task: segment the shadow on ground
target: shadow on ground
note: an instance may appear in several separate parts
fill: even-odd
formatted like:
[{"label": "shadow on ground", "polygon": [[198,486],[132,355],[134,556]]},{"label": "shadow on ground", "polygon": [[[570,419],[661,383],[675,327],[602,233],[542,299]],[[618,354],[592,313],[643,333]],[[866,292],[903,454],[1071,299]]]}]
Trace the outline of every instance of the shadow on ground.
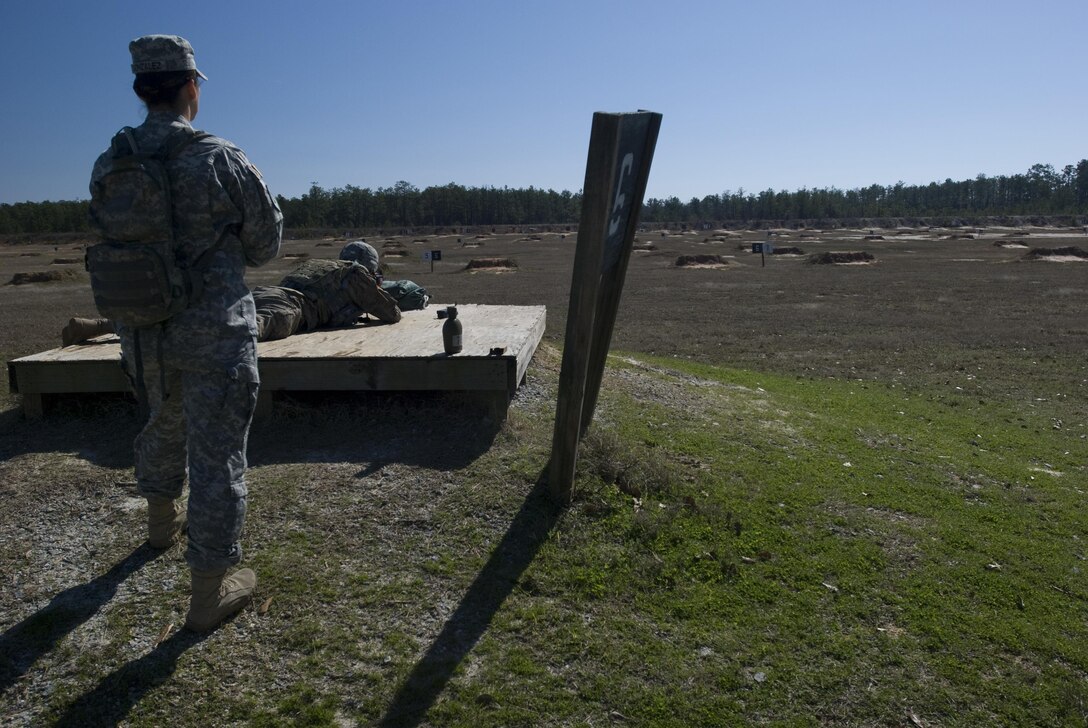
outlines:
[{"label": "shadow on ground", "polygon": [[94,689],[77,698],[57,721],[54,725],[76,728],[85,728],[101,726],[115,726],[121,723],[134,706],[153,688],[167,681],[176,670],[178,660],[184,652],[207,638],[210,633],[197,633],[183,629],[159,645],[147,655],[126,664],[104,677]]},{"label": "shadow on ground", "polygon": [[470,396],[451,393],[407,393],[325,392],[283,397],[277,401],[272,416],[254,422],[250,435],[248,457],[250,466],[305,462],[357,462],[361,467],[357,477],[364,477],[392,463],[446,470],[463,468],[489,450],[502,424],[491,416],[485,403]]},{"label": "shadow on ground", "polygon": [[44,607],[7,630],[0,637],[0,695],[4,694],[45,654],[53,649],[65,637],[97,613],[115,594],[120,584],[130,575],[163,553],[143,544],[105,573],[87,583],[70,588],[58,594]]},{"label": "shadow on ground", "polygon": [[398,689],[378,726],[403,727],[418,726],[441,694],[458,666],[479,641],[505,600],[533,560],[563,511],[549,496],[546,480],[542,474],[486,563],[437,637]]},{"label": "shadow on ground", "polygon": [[[251,429],[248,454],[250,465],[304,462],[360,462],[362,477],[391,462],[445,469],[463,468],[489,449],[501,425],[489,412],[487,404],[469,395],[454,393],[297,393],[279,398],[270,416],[256,420]],[[110,468],[124,468],[133,466],[133,441],[141,426],[136,402],[116,395],[65,398],[50,404],[42,420],[26,420],[18,408],[0,411],[0,463],[25,454],[70,452],[95,465]]]},{"label": "shadow on ground", "polygon": [[0,412],[0,459],[4,462],[21,455],[40,453],[73,452],[86,461],[105,467],[131,467],[133,455],[132,444],[140,425],[135,404],[115,395],[107,396],[88,395],[49,403],[45,418],[38,420],[27,420],[20,409],[14,407]]}]

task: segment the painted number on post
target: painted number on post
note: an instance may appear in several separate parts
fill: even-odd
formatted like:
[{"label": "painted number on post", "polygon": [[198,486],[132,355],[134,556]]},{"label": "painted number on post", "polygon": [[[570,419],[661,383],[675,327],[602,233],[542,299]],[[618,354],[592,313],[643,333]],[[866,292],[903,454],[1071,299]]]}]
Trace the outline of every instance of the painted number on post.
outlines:
[{"label": "painted number on post", "polygon": [[602,261],[601,272],[613,270],[618,262],[623,249],[624,235],[632,211],[630,201],[634,194],[634,181],[633,174],[635,162],[634,152],[627,152],[621,159],[613,184],[615,190],[609,218],[604,255]]},{"label": "painted number on post", "polygon": [[633,153],[629,152],[624,157],[622,161],[619,174],[616,183],[616,194],[612,210],[612,218],[611,218],[608,232],[609,236],[615,235],[625,218],[622,213],[627,197],[623,191],[624,187],[623,183],[625,178],[632,170],[634,158]]}]

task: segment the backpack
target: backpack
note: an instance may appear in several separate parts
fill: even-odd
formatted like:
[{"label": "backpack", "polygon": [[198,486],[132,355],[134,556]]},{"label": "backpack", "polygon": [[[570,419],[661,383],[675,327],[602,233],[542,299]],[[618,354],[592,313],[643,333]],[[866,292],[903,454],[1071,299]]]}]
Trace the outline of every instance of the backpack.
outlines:
[{"label": "backpack", "polygon": [[111,141],[112,168],[93,184],[90,208],[91,222],[101,235],[103,241],[88,248],[85,259],[96,306],[101,315],[132,328],[149,326],[166,320],[198,298],[202,289],[203,276],[190,274],[196,265],[186,268],[178,265],[168,163],[190,144],[212,135],[187,128],[179,129],[171,133],[157,151],[147,152],[139,149],[131,127],[124,127]]},{"label": "backpack", "polygon": [[428,305],[430,297],[426,289],[409,280],[399,280],[395,281],[383,281],[380,287],[397,302],[398,308],[403,311],[420,310]]},{"label": "backpack", "polygon": [[399,320],[399,313],[394,299],[382,291],[367,269],[355,262],[324,259],[312,259],[305,262],[281,281],[280,286],[300,291],[315,304],[320,320],[313,322],[307,321],[307,328],[312,329],[322,326],[351,326],[360,315],[369,312],[388,324]]}]

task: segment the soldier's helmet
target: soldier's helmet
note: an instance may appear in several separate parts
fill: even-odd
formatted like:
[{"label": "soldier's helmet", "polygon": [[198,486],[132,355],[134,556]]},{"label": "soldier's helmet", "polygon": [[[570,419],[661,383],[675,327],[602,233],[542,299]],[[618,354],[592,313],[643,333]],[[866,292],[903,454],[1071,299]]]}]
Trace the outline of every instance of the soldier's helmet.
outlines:
[{"label": "soldier's helmet", "polygon": [[360,264],[374,275],[378,275],[379,260],[379,256],[375,248],[362,240],[348,243],[340,252],[339,259],[343,261],[353,261]]}]

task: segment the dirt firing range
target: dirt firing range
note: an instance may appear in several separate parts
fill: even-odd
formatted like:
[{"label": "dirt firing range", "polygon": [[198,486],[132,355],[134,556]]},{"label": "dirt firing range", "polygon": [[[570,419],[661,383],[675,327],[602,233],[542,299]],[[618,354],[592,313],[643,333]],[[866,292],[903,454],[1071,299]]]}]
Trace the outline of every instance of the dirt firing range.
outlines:
[{"label": "dirt firing range", "polygon": [[[1083,313],[1075,292],[1084,290],[1085,259],[1070,255],[1027,260],[1031,249],[1088,246],[1083,228],[1020,227],[863,229],[685,230],[647,227],[636,238],[613,343],[614,348],[698,356],[749,364],[769,359],[834,373],[845,358],[862,373],[885,366],[879,359],[908,356],[938,340],[1002,342],[1060,350],[1069,343],[1054,332],[1074,328]],[[491,392],[493,401],[514,393],[542,333],[554,341],[562,338],[576,234],[565,226],[501,227],[476,233],[362,235],[382,251],[388,279],[409,278],[428,288],[434,300],[491,305],[496,311],[525,306],[527,319],[497,321],[493,336],[464,313],[467,348],[461,357],[482,367],[479,372],[450,374],[450,383],[468,376],[473,390]],[[83,239],[59,238],[0,245],[0,310],[4,311],[3,349],[16,361],[9,361],[9,385],[23,396],[24,412],[37,414],[43,393],[56,392],[123,391],[128,388],[117,362],[117,347],[100,344],[56,351],[60,329],[71,315],[94,316],[88,282],[80,264]],[[300,373],[290,354],[311,346],[315,363],[335,367],[359,334],[386,341],[421,337],[412,375],[430,388],[442,364],[440,326],[434,304],[391,327],[360,327],[352,332],[316,332],[260,345],[266,402],[270,393],[335,382],[352,389],[412,389],[394,368],[343,367],[340,374]],[[250,285],[271,285],[308,257],[333,257],[351,236],[284,240],[283,257],[247,275]],[[866,264],[808,265],[808,255],[834,251],[867,251],[874,259]],[[66,270],[56,281],[11,285],[15,275]],[[763,267],[751,244],[770,241],[776,248]],[[514,265],[469,269],[471,261],[498,258]],[[421,253],[433,249],[444,251],[433,272]],[[691,266],[676,265],[684,255],[714,257]],[[507,348],[496,360],[488,355],[494,346]],[[405,348],[397,345],[393,357],[405,356]]]}]

